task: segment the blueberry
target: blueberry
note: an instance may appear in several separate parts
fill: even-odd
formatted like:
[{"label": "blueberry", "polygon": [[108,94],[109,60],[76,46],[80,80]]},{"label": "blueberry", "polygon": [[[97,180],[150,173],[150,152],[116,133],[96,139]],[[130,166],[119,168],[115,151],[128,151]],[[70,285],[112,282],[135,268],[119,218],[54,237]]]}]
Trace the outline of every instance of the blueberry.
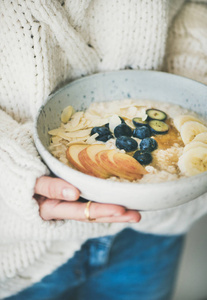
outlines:
[{"label": "blueberry", "polygon": [[100,141],[105,142],[112,138],[114,138],[112,134],[107,134],[105,135],[100,135],[95,138],[96,140]]},{"label": "blueberry", "polygon": [[133,136],[139,138],[139,139],[143,139],[151,136],[151,131],[149,127],[147,126],[140,126],[142,127],[138,127],[133,130]]},{"label": "blueberry", "polygon": [[92,135],[96,133],[98,133],[98,137],[97,135],[96,140],[100,141],[105,142],[112,138],[114,138],[109,129],[106,127],[105,126],[103,127],[99,126],[101,127],[96,127],[92,128],[91,132],[91,136]]},{"label": "blueberry", "polygon": [[124,149],[127,152],[133,151],[137,149],[138,145],[137,141],[130,137],[125,136],[121,136],[116,139],[116,147],[120,149]]},{"label": "blueberry", "polygon": [[99,126],[101,127],[96,127],[92,128],[91,133],[92,136],[94,134],[97,133],[102,136],[105,135],[111,134],[111,132],[105,127],[103,127]]},{"label": "blueberry", "polygon": [[114,132],[115,137],[126,136],[130,137],[132,134],[132,130],[129,126],[124,123],[123,123],[119,124],[119,125],[115,127]]},{"label": "blueberry", "polygon": [[141,141],[140,146],[140,150],[143,152],[150,152],[154,151],[157,147],[158,146],[156,140],[152,138],[145,138]]},{"label": "blueberry", "polygon": [[135,152],[133,156],[139,163],[143,165],[147,165],[151,163],[152,159],[152,155],[150,153],[146,152],[142,152],[138,150],[138,151]]}]

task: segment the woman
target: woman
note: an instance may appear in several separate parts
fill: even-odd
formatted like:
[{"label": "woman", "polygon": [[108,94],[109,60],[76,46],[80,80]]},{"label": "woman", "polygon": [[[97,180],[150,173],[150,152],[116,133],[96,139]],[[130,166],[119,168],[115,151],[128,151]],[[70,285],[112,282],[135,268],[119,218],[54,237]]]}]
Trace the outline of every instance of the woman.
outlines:
[{"label": "woman", "polygon": [[105,71],[129,68],[151,70],[161,70],[189,77],[207,84],[206,19],[207,1],[141,0],[122,1],[86,0],[38,0],[10,1],[2,0],[0,6],[0,38],[1,42],[0,69],[2,73],[0,83],[0,140],[0,156],[1,178],[0,182],[1,230],[1,269],[0,298],[5,299],[90,299],[171,299],[176,272],[185,234],[193,222],[207,212],[206,194],[191,202],[176,208],[153,212],[138,212],[114,205],[78,202],[79,190],[60,179],[53,178],[39,157],[33,143],[32,132],[34,119],[39,108],[50,93],[70,81],[89,74]]}]

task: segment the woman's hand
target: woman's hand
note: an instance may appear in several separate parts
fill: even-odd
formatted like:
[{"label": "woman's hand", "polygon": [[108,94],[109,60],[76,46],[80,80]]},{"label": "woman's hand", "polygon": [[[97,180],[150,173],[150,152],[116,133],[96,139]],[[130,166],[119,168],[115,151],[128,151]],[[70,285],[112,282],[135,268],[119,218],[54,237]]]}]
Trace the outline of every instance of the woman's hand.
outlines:
[{"label": "woman's hand", "polygon": [[[37,201],[39,205],[40,216],[45,220],[58,220],[63,219],[76,220],[80,221],[89,222],[86,216],[85,212],[86,206],[88,202],[84,202],[76,201],[80,198],[80,193],[78,189],[73,186],[62,179],[44,176],[37,179],[35,187],[35,193],[34,197]],[[138,211],[133,210],[129,210],[120,205],[108,204],[104,204],[92,202],[89,208],[90,219],[96,219],[92,222],[105,222],[109,223],[116,222],[139,222],[141,217]]]}]

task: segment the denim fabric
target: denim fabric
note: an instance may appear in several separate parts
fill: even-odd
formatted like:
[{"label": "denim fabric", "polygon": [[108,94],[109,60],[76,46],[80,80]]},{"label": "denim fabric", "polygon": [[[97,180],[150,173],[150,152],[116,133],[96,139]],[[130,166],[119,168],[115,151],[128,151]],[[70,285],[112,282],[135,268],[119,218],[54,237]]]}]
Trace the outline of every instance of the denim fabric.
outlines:
[{"label": "denim fabric", "polygon": [[76,252],[73,258],[59,268],[54,273],[43,278],[41,282],[35,284],[31,287],[14,296],[7,298],[9,300],[94,300],[92,299],[104,300],[170,300],[174,286],[179,260],[182,250],[184,239],[184,235],[174,236],[162,236],[140,233],[130,229],[126,229],[115,236],[110,236],[88,240],[82,247],[80,251]]}]

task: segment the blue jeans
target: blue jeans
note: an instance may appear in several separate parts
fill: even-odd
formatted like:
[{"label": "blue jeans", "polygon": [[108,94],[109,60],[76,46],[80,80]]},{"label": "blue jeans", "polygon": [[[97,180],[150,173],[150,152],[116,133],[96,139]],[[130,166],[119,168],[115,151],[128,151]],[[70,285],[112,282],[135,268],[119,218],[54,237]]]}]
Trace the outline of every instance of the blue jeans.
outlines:
[{"label": "blue jeans", "polygon": [[102,300],[170,300],[172,295],[174,285],[180,257],[184,240],[184,235],[172,236],[162,236],[140,233],[130,229],[126,229],[115,236],[108,236],[100,238],[91,239],[86,242],[79,251],[75,253],[74,257],[51,274],[47,276],[37,283],[16,295],[8,298],[8,300],[94,300],[92,299]]}]

